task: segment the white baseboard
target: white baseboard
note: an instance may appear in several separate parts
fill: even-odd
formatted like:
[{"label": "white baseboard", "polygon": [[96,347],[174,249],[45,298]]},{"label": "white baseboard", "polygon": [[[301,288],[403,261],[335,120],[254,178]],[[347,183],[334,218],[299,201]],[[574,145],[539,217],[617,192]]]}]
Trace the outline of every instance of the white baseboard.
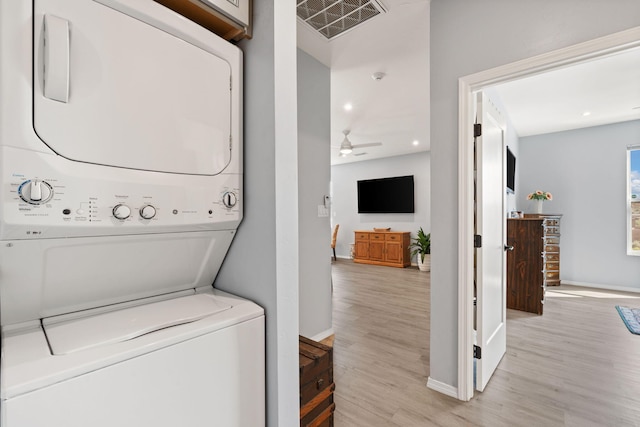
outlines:
[{"label": "white baseboard", "polygon": [[[584,282],[580,282],[565,280],[561,280],[561,284],[563,285],[578,286],[585,287],[602,289],[619,291],[635,293],[640,293],[640,288],[636,288],[620,286],[613,285],[597,284]],[[555,287],[547,287],[547,290],[552,291]]]},{"label": "white baseboard", "polygon": [[452,386],[433,379],[434,378],[428,377],[427,387],[436,391],[451,397],[458,399],[458,391],[457,387]]},{"label": "white baseboard", "polygon": [[331,328],[327,330],[313,336],[314,337],[309,337],[311,340],[316,341],[321,341],[330,336],[334,334],[334,332],[333,328]]}]

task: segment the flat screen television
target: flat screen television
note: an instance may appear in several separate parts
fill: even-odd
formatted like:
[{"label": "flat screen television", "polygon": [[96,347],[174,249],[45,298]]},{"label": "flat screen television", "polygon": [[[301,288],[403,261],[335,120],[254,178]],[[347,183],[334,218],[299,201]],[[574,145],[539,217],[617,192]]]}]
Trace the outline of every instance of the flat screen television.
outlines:
[{"label": "flat screen television", "polygon": [[506,153],[506,182],[507,192],[511,193],[515,193],[515,175],[516,159],[514,155],[507,146]]},{"label": "flat screen television", "polygon": [[362,214],[375,213],[414,213],[414,177],[412,176],[405,176],[364,180],[357,181],[358,201],[358,213]]}]

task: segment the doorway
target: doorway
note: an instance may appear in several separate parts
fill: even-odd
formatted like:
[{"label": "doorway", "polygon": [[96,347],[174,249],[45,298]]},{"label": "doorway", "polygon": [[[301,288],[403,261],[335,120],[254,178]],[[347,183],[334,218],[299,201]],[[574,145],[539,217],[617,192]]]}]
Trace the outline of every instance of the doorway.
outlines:
[{"label": "doorway", "polygon": [[460,78],[459,83],[459,166],[458,177],[459,181],[458,198],[460,209],[458,224],[459,233],[458,286],[458,399],[468,401],[473,397],[474,390],[473,377],[473,329],[474,297],[473,280],[474,250],[473,233],[474,228],[473,147],[473,122],[474,100],[473,93],[497,84],[504,83],[610,55],[640,46],[640,27],[551,52],[521,61]]}]

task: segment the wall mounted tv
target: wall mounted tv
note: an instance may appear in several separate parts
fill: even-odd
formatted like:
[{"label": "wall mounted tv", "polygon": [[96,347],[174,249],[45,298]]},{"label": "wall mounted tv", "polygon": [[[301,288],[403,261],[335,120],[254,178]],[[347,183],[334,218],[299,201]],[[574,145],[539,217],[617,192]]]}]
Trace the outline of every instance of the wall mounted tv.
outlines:
[{"label": "wall mounted tv", "polygon": [[359,180],[357,183],[358,197],[358,213],[414,213],[414,177],[412,176],[405,176],[365,180]]},{"label": "wall mounted tv", "polygon": [[506,153],[506,180],[507,192],[511,193],[515,193],[515,175],[516,159],[511,151],[507,146]]}]

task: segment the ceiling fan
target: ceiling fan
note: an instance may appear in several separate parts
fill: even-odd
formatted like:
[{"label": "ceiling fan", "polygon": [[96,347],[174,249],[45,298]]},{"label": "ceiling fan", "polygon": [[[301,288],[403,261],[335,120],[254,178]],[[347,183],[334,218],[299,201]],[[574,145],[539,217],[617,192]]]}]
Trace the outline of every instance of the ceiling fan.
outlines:
[{"label": "ceiling fan", "polygon": [[[343,157],[348,155],[352,153],[354,149],[369,147],[377,146],[381,146],[383,143],[379,142],[360,144],[352,144],[348,137],[349,133],[350,135],[350,130],[344,130],[343,133],[345,136],[339,148],[340,156]],[[356,155],[358,154],[353,154]]]}]

